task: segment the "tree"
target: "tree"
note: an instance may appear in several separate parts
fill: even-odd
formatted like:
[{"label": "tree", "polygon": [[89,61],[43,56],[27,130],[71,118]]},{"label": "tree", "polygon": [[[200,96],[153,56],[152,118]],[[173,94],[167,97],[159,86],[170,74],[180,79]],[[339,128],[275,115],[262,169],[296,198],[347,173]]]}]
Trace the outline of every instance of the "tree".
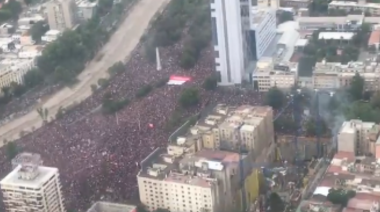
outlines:
[{"label": "tree", "polygon": [[167,209],[157,208],[159,209],[154,210],[154,212],[171,212]]},{"label": "tree", "polygon": [[37,86],[42,84],[44,82],[44,78],[40,71],[38,69],[34,68],[30,70],[24,75],[24,85],[28,88],[33,88]]},{"label": "tree", "polygon": [[103,113],[108,114],[112,114],[120,110],[125,106],[128,104],[129,104],[129,100],[125,98],[123,99],[117,100],[113,100],[110,96],[106,95],[103,98],[102,109]]},{"label": "tree", "polygon": [[316,131],[319,130],[319,135],[325,135],[327,132],[328,128],[325,121],[320,117],[320,119],[317,124],[317,120],[314,119],[316,118],[310,118],[307,120],[305,128],[306,128],[306,135],[309,136],[316,136],[318,132]]},{"label": "tree", "polygon": [[196,63],[197,59],[195,58],[196,54],[196,50],[192,47],[189,47],[185,48],[181,56],[180,61],[180,66],[185,69],[189,69],[193,67]]},{"label": "tree", "polygon": [[16,143],[12,141],[13,142],[8,142],[6,145],[6,151],[8,160],[12,160],[19,152],[19,149]]},{"label": "tree", "polygon": [[207,77],[203,84],[203,88],[207,90],[215,90],[217,86],[217,80],[216,76],[212,75],[212,76]]},{"label": "tree", "polygon": [[146,209],[145,206],[141,205],[137,205],[136,210],[136,212],[148,212],[150,211]]},{"label": "tree", "polygon": [[352,103],[349,107],[345,109],[344,113],[345,117],[347,120],[352,119],[359,119],[366,122],[376,122],[376,123],[380,122],[380,111],[374,108],[372,108],[371,104],[367,102],[357,101]]},{"label": "tree", "polygon": [[124,71],[125,69],[125,65],[123,63],[119,61],[119,62],[116,63],[111,66],[108,70],[108,71],[110,74],[111,75],[115,75]]},{"label": "tree", "polygon": [[274,211],[275,212],[280,211],[284,211],[285,207],[285,205],[282,199],[281,198],[277,193],[274,192],[270,194],[268,203],[270,208],[270,211]]},{"label": "tree", "polygon": [[164,77],[164,78],[156,82],[155,85],[156,88],[159,88],[165,85],[166,85],[169,80],[169,78],[168,77]]},{"label": "tree", "polygon": [[370,102],[372,107],[375,108],[379,109],[380,107],[380,92],[378,91],[373,95],[372,96],[370,99]]},{"label": "tree", "polygon": [[137,98],[141,98],[149,94],[153,89],[154,88],[150,85],[146,85],[144,86],[137,91],[136,96]]},{"label": "tree", "polygon": [[286,99],[284,93],[276,87],[272,87],[274,88],[269,89],[265,97],[265,104],[270,106],[274,108],[275,109],[280,109],[284,104]]},{"label": "tree", "polygon": [[44,22],[46,21],[40,21],[32,25],[31,30],[30,28],[29,32],[32,38],[35,42],[39,42],[41,41],[41,37],[49,30],[49,27],[47,23]]},{"label": "tree", "polygon": [[4,13],[10,13],[10,15],[7,15],[3,17],[8,19],[0,19],[2,21],[7,21],[9,19],[14,19],[14,20],[18,19],[19,14],[22,12],[22,7],[21,3],[15,0],[10,0],[2,6],[0,10],[2,13],[4,10]]},{"label": "tree", "polygon": [[109,86],[109,80],[104,78],[100,78],[99,80],[98,78],[98,83],[99,87],[103,89]]},{"label": "tree", "polygon": [[356,192],[352,190],[336,189],[330,189],[328,194],[327,197],[327,201],[328,199],[331,203],[341,205],[342,207],[346,207],[349,200],[355,196],[356,194]]},{"label": "tree", "polygon": [[277,133],[278,132],[294,132],[292,131],[296,130],[297,126],[293,119],[286,117],[280,116],[274,123],[274,127]]},{"label": "tree", "polygon": [[293,15],[293,13],[292,12],[284,11],[283,11],[279,14],[278,19],[278,23],[280,24],[288,21],[292,21],[294,20]]},{"label": "tree", "polygon": [[354,77],[353,77],[351,81],[350,86],[348,89],[348,93],[349,93],[351,97],[354,101],[362,99],[362,96],[364,92],[364,80],[357,72]]},{"label": "tree", "polygon": [[198,104],[200,100],[199,92],[197,88],[193,87],[192,88],[188,88],[182,91],[179,101],[181,106],[185,108],[194,106]]}]

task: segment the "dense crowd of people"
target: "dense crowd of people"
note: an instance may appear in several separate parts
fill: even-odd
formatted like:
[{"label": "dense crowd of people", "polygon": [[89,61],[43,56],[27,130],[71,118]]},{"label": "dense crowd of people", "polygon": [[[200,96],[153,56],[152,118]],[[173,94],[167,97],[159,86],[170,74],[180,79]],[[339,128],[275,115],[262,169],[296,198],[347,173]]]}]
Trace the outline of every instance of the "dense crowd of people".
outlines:
[{"label": "dense crowd of people", "polygon": [[[126,65],[126,71],[112,78],[108,87],[98,91],[60,119],[47,124],[34,132],[16,141],[17,145],[25,151],[40,153],[44,161],[44,165],[59,167],[63,189],[68,207],[83,210],[88,208],[90,202],[104,198],[110,198],[114,201],[133,199],[138,198],[136,176],[139,168],[137,164],[147,156],[156,148],[166,146],[170,133],[165,128],[166,123],[179,106],[178,100],[182,90],[190,86],[196,86],[200,88],[201,102],[197,107],[184,111],[181,115],[185,117],[189,117],[202,109],[205,103],[250,104],[255,105],[260,104],[262,96],[254,92],[219,89],[215,91],[206,91],[202,89],[202,83],[214,71],[213,54],[211,48],[203,52],[197,65],[191,70],[182,70],[177,63],[182,48],[181,43],[173,46],[160,50],[162,70],[157,71],[155,64],[148,63],[144,57],[140,45],[134,52],[130,60]],[[126,98],[133,99],[138,89],[148,84],[152,84],[171,75],[171,74],[186,75],[192,78],[192,82],[179,86],[171,86],[167,85],[155,89],[143,98],[134,100],[127,106],[113,115],[105,115],[101,113],[88,113],[94,108],[98,107],[102,102],[103,96],[107,93],[111,94],[112,98]],[[4,147],[2,150],[2,163],[10,165],[6,160]]]}]

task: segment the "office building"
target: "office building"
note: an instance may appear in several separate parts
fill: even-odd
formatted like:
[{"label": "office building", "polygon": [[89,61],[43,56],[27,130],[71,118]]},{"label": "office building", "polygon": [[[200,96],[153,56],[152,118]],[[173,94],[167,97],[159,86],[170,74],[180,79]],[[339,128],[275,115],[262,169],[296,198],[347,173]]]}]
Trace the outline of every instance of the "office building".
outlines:
[{"label": "office building", "polygon": [[236,85],[240,84],[254,61],[262,57],[265,51],[273,40],[276,34],[276,17],[275,10],[271,9],[258,9],[247,1],[233,0],[229,1],[219,0],[215,0],[211,2],[211,13],[213,42],[215,53],[215,60],[216,70],[219,76],[219,85]]},{"label": "office building", "polygon": [[76,10],[77,12],[76,5],[74,1],[75,0],[53,0],[49,2],[48,1],[46,8],[48,23],[51,31],[52,30],[56,30],[63,31],[66,29],[72,29],[76,24],[77,17],[76,16]]},{"label": "office building", "polygon": [[24,211],[38,211],[61,212],[65,212],[62,195],[58,169],[56,168],[40,166],[38,161],[33,160],[34,157],[30,157],[31,161],[25,160],[4,178],[0,181],[1,191],[2,192],[5,211],[13,212]]},{"label": "office building", "polygon": [[95,203],[86,211],[89,212],[136,212],[136,206],[132,205],[121,204],[108,202],[107,202],[100,201]]},{"label": "office building", "polygon": [[379,139],[380,128],[377,124],[370,122],[364,122],[360,120],[351,120],[343,123],[338,135],[337,138],[338,151],[345,152],[350,152],[356,155],[366,155],[370,154],[374,156],[379,155],[376,149],[380,148],[380,137]]}]

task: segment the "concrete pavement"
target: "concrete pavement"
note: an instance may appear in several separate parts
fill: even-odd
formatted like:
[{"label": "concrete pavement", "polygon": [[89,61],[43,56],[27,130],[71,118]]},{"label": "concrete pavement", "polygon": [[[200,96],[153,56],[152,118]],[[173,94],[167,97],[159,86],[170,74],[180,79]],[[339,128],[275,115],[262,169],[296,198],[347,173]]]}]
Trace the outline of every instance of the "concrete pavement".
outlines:
[{"label": "concrete pavement", "polygon": [[[103,48],[100,53],[104,55],[100,60],[90,62],[82,73],[78,77],[80,82],[71,88],[66,87],[47,100],[42,107],[44,108],[48,108],[50,114],[54,115],[61,106],[66,107],[82,101],[91,95],[92,93],[90,86],[97,83],[98,79],[108,77],[107,69],[115,63],[119,61],[126,61],[130,54],[139,42],[141,37],[149,26],[150,21],[155,15],[159,11],[165,7],[170,0],[140,0],[131,10],[126,19],[122,22],[117,30],[111,37],[108,43]],[[0,146],[2,146],[4,139],[8,140],[13,140],[19,138],[20,131],[31,131],[32,127],[36,129],[42,126],[42,121],[37,112],[32,110],[30,113],[11,121],[0,127]]]}]

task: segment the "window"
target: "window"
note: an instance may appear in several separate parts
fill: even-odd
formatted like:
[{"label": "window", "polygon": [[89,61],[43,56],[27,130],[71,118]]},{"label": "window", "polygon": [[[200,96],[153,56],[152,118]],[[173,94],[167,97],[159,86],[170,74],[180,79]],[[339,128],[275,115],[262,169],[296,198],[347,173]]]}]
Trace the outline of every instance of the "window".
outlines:
[{"label": "window", "polygon": [[218,58],[219,58],[219,51],[215,51],[215,57]]}]

